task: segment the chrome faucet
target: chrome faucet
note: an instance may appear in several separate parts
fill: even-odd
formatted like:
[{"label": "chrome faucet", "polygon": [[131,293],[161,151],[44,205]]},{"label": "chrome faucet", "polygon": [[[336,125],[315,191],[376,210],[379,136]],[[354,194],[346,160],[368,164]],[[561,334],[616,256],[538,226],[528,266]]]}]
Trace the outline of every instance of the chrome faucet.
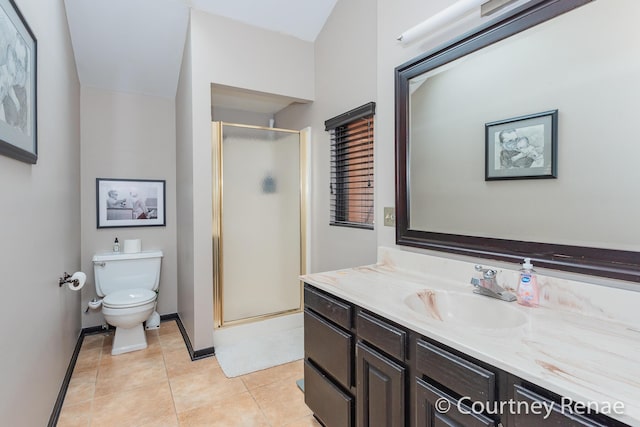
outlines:
[{"label": "chrome faucet", "polygon": [[474,287],[474,293],[499,299],[504,301],[511,302],[515,301],[517,299],[515,295],[509,292],[498,284],[496,279],[497,271],[492,269],[485,269],[480,265],[476,265],[475,270],[482,273],[482,279],[476,278],[475,277],[471,279],[471,283]]}]

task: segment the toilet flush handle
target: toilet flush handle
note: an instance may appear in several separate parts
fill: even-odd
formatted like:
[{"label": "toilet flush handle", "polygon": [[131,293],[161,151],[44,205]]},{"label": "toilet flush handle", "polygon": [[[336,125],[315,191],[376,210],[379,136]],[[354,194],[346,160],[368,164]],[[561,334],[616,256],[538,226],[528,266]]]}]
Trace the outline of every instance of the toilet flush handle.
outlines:
[{"label": "toilet flush handle", "polygon": [[94,262],[94,265],[97,266],[101,267],[105,267],[106,263],[104,262]]}]

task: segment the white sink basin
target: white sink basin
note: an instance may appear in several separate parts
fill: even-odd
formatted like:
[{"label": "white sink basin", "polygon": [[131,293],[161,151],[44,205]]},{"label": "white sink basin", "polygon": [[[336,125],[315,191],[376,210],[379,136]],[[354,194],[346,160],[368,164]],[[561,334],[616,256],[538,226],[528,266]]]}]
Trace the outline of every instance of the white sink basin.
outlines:
[{"label": "white sink basin", "polygon": [[470,293],[425,289],[408,296],[404,302],[410,309],[419,315],[442,322],[462,324],[472,327],[487,329],[498,329],[518,327],[526,323],[527,319],[526,315],[509,304],[513,304],[488,297]]}]

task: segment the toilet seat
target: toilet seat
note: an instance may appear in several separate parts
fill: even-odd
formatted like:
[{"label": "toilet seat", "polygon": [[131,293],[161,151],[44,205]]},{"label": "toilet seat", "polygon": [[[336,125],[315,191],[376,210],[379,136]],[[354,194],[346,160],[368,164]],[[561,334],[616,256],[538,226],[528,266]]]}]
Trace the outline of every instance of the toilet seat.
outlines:
[{"label": "toilet seat", "polygon": [[154,301],[157,295],[156,292],[147,289],[138,288],[133,289],[117,291],[105,296],[103,300],[103,307],[112,308],[131,308],[144,305]]}]

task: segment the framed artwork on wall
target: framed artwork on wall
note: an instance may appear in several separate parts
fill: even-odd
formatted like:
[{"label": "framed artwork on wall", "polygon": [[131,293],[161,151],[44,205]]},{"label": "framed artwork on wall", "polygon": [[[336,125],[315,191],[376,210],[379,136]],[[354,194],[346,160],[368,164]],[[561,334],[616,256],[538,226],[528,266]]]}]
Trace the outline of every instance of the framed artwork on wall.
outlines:
[{"label": "framed artwork on wall", "polygon": [[165,207],[166,182],[161,180],[120,179],[96,178],[96,208],[97,228],[137,227],[156,226],[166,226]]},{"label": "framed artwork on wall", "polygon": [[36,39],[24,18],[12,0],[0,0],[0,154],[28,163],[35,164],[37,160],[37,137],[36,102],[37,98],[36,87],[36,63],[37,59],[36,48]]},{"label": "framed artwork on wall", "polygon": [[485,180],[531,179],[544,178],[557,178],[557,123],[558,109],[544,112],[492,122],[485,124]]}]

